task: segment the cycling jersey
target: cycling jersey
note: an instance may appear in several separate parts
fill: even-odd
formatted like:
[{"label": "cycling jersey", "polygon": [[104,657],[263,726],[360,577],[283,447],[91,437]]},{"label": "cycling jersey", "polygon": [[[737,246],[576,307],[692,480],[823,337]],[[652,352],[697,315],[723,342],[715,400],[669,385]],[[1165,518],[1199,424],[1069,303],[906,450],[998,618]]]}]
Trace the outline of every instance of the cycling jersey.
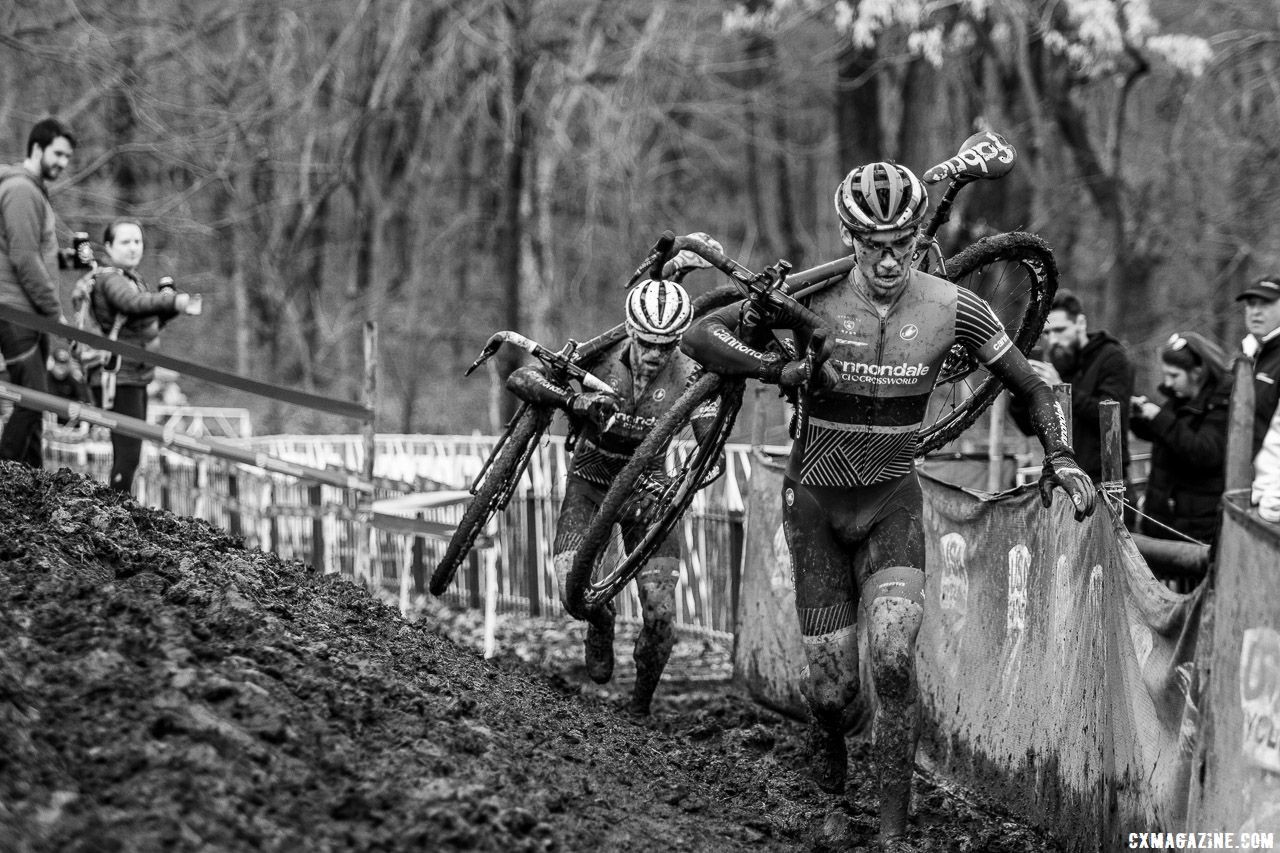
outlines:
[{"label": "cycling jersey", "polygon": [[[603,430],[590,423],[583,423],[573,455],[571,475],[600,486],[608,486],[626,464],[634,451],[648,434],[661,414],[665,413],[694,379],[699,369],[698,364],[678,350],[673,350],[663,366],[651,380],[643,385],[637,382],[630,361],[630,338],[625,338],[580,364],[615,390],[618,401],[617,411]],[[513,371],[507,386],[521,398],[531,402],[565,406],[574,393],[571,389],[546,377],[541,368],[530,366]],[[700,432],[703,423],[715,414],[715,409],[704,406],[693,412],[694,430]],[[663,463],[659,457],[653,464],[659,466]]]},{"label": "cycling jersey", "polygon": [[[801,415],[786,475],[800,483],[815,486],[863,486],[903,476],[913,469],[919,433],[939,370],[953,345],[959,343],[1015,390],[1032,397],[1038,431],[1052,449],[1067,449],[1065,421],[1049,387],[1037,378],[1008,337],[991,307],[980,296],[945,280],[914,269],[891,305],[883,310],[849,279],[808,296],[807,306],[825,320],[833,347],[828,361],[839,377],[834,387],[800,394]],[[685,350],[711,370],[728,375],[760,376],[766,365],[776,364],[781,356],[756,350],[734,336],[739,307],[732,306],[712,313],[694,325],[684,337]],[[807,344],[807,332],[798,335],[802,350]],[[778,322],[764,317],[762,328]]]}]

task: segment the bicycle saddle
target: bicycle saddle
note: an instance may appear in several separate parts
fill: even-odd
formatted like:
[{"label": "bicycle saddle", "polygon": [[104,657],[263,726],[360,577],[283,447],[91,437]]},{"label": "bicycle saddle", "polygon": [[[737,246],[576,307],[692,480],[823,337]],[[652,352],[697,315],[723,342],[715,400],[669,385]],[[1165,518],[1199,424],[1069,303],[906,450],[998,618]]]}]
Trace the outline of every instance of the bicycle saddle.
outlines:
[{"label": "bicycle saddle", "polygon": [[935,183],[947,178],[965,182],[981,179],[994,179],[1002,177],[1013,168],[1017,156],[1015,148],[999,134],[989,130],[977,133],[965,140],[957,154],[947,160],[928,169],[922,177],[926,183]]}]

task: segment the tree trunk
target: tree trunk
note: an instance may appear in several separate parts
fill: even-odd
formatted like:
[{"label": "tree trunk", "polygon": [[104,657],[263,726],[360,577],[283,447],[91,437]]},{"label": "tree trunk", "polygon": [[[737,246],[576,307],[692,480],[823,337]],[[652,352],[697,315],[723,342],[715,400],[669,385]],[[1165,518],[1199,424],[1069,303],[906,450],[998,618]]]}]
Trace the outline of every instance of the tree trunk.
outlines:
[{"label": "tree trunk", "polygon": [[837,139],[837,167],[841,177],[856,166],[881,158],[884,147],[878,76],[875,72],[877,60],[874,50],[849,45],[841,51],[836,65],[835,112]]}]

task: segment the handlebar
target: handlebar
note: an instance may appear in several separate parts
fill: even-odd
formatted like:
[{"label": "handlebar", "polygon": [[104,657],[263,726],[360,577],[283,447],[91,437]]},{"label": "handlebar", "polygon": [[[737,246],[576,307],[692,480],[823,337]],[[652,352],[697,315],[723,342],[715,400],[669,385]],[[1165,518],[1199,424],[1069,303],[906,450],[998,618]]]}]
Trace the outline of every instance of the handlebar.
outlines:
[{"label": "handlebar", "polygon": [[510,344],[523,349],[549,367],[581,382],[583,386],[595,391],[612,395],[616,393],[612,387],[574,362],[573,355],[578,345],[571,340],[561,352],[552,351],[516,332],[507,330],[496,332],[491,336],[478,357],[463,374],[468,376],[495,354],[503,344]]},{"label": "handlebar", "polygon": [[[782,260],[762,273],[755,273],[737,261],[699,239],[691,237],[675,237],[671,231],[665,231],[646,258],[646,267],[660,269],[659,262],[665,262],[667,256],[686,250],[692,251],[729,276],[744,297],[765,301],[773,311],[793,322],[811,329],[821,328],[824,324],[822,318],[798,302],[787,291],[798,284],[804,293],[812,286],[846,274],[853,268],[855,260],[852,255],[793,274],[788,263]],[[666,246],[666,256],[657,253]]]}]

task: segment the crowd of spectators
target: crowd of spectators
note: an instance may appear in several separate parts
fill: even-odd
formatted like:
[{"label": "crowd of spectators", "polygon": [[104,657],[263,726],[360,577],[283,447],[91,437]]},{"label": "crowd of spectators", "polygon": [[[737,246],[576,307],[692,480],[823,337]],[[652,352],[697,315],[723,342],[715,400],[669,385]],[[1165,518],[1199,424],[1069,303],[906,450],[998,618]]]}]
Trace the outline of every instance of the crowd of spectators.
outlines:
[{"label": "crowd of spectators", "polygon": [[[75,136],[66,124],[52,116],[35,124],[29,133],[23,162],[0,168],[0,307],[66,324],[59,284],[58,268],[75,268],[86,271],[73,290],[83,302],[75,325],[144,349],[155,347],[162,326],[180,313],[199,314],[200,298],[169,286],[154,287],[138,272],[144,246],[141,222],[128,218],[111,221],[103,235],[101,261],[86,235],[78,236],[70,252],[60,249],[47,187],[67,170],[75,149]],[[146,420],[148,388],[154,377],[155,366],[64,341],[22,324],[0,319],[0,354],[4,354],[0,378],[28,390],[61,394],[131,417]],[[44,466],[43,411],[16,403],[7,411],[0,439],[0,460],[16,461],[37,469]],[[113,463],[108,483],[119,491],[130,492],[141,451],[141,440],[117,430],[112,431]]]}]

